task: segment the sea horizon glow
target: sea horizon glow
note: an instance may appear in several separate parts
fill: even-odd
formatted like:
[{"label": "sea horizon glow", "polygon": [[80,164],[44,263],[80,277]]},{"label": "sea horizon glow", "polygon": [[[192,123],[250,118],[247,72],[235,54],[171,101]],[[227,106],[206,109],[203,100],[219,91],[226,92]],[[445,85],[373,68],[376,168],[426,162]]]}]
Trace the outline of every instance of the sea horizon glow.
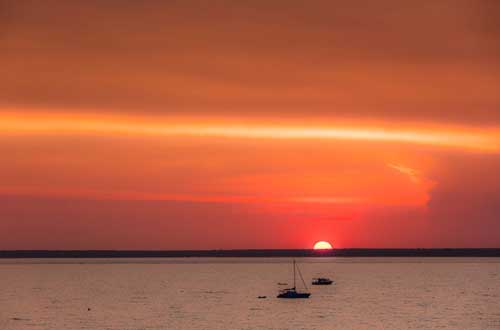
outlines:
[{"label": "sea horizon glow", "polygon": [[136,1],[112,0],[38,1],[0,0],[0,330],[53,329],[204,329],[258,330],[262,329],[347,330],[387,329],[500,330],[500,255],[500,0],[446,0],[432,1],[368,0]]}]

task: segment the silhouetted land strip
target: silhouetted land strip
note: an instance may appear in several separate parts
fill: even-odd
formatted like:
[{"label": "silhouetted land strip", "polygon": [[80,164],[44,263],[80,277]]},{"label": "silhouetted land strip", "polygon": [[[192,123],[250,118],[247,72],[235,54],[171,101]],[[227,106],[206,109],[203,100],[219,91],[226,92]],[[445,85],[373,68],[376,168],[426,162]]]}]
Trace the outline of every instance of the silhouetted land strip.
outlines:
[{"label": "silhouetted land strip", "polygon": [[263,249],[255,250],[173,250],[165,251],[121,250],[18,250],[0,251],[0,258],[163,258],[200,257],[500,257],[500,248],[482,249],[484,248],[462,249],[456,249],[452,248],[442,249],[361,249],[336,249],[328,251],[317,251],[308,249],[280,250]]}]

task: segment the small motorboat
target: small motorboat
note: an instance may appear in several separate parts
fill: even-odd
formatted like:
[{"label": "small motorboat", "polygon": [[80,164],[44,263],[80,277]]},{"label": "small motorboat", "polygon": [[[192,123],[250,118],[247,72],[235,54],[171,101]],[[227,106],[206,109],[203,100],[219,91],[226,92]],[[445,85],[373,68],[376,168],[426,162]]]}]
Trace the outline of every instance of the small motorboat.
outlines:
[{"label": "small motorboat", "polygon": [[330,285],[334,282],[331,279],[327,278],[313,278],[312,285]]},{"label": "small motorboat", "polygon": [[278,295],[277,298],[287,298],[291,299],[304,298],[309,298],[311,294],[312,293],[306,292],[301,292],[297,291],[296,286],[296,275],[295,277],[296,269],[297,267],[298,271],[298,272],[304,286],[307,291],[307,287],[300,272],[300,270],[296,265],[295,260],[293,260],[293,276],[294,284],[292,288],[288,288],[286,289],[280,290]]}]

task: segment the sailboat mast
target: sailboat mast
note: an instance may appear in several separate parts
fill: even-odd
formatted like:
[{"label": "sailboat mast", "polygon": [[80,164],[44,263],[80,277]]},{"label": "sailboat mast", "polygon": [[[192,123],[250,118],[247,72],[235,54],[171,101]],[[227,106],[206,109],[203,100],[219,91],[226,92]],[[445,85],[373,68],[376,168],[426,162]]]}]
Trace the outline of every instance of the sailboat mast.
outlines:
[{"label": "sailboat mast", "polygon": [[295,259],[293,259],[293,276],[294,286],[292,287],[296,288],[296,276],[295,271],[296,273],[295,266]]}]

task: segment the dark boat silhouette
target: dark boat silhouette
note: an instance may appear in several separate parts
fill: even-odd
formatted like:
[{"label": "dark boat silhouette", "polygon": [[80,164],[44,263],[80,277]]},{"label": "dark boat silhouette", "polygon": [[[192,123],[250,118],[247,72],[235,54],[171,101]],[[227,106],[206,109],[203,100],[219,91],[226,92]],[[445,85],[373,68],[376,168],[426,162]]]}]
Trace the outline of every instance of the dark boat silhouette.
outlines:
[{"label": "dark boat silhouette", "polygon": [[311,294],[308,292],[301,292],[297,291],[296,286],[296,268],[297,268],[299,275],[306,290],[307,290],[307,287],[305,283],[298,267],[296,267],[296,263],[294,259],[293,262],[293,276],[294,284],[292,288],[288,288],[286,289],[280,290],[278,295],[277,298],[285,298],[292,299],[305,298],[309,298]]},{"label": "dark boat silhouette", "polygon": [[312,285],[330,285],[334,282],[331,279],[327,278],[313,278]]}]

